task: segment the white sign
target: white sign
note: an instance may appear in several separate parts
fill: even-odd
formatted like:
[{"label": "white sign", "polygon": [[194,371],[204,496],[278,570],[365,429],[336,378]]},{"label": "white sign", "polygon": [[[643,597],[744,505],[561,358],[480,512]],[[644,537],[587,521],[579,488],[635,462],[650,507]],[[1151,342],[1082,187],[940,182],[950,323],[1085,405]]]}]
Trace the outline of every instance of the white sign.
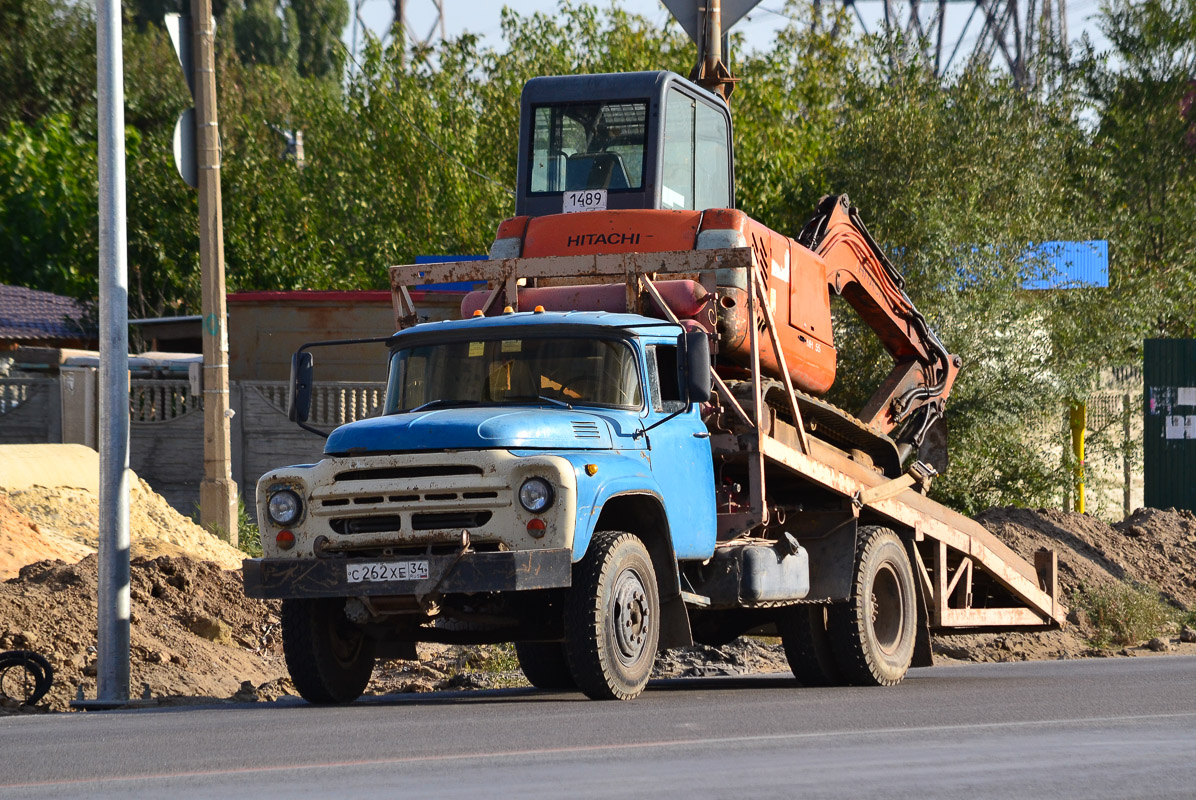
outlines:
[{"label": "white sign", "polygon": [[1177,405],[1192,406],[1196,406],[1196,387],[1178,387]]},{"label": "white sign", "polygon": [[570,213],[588,211],[607,210],[607,190],[603,189],[586,189],[588,190],[568,191],[563,192],[563,213]]},{"label": "white sign", "polygon": [[1166,417],[1165,424],[1165,438],[1169,440],[1182,439],[1196,439],[1196,415],[1172,415]]},{"label": "white sign", "polygon": [[425,580],[429,577],[429,562],[425,560],[382,563],[364,563],[350,564],[346,566],[346,578],[349,583],[366,582],[406,581]]}]

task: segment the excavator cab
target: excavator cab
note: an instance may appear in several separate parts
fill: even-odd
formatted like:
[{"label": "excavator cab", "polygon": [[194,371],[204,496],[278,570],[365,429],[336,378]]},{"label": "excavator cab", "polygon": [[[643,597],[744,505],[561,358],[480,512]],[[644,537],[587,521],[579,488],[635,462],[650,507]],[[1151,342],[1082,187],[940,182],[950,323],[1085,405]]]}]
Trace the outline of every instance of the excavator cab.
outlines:
[{"label": "excavator cab", "polygon": [[732,131],[729,111],[724,100],[672,72],[651,72],[543,77],[529,80],[522,93],[516,215],[541,216],[572,211],[615,209],[699,210],[734,207]]}]

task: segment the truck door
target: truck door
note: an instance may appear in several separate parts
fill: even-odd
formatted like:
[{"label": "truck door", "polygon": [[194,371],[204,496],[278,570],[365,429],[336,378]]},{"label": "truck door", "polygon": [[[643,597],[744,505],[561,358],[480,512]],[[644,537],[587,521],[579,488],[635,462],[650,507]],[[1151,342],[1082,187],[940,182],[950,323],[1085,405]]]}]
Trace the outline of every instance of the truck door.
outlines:
[{"label": "truck door", "polygon": [[708,557],[713,549],[716,536],[716,507],[712,457],[707,429],[701,420],[699,407],[695,405],[687,410],[677,384],[677,346],[661,344],[647,347],[646,352],[650,394],[650,405],[644,428],[660,423],[647,433],[652,472],[662,490],[674,548],[678,559]]}]

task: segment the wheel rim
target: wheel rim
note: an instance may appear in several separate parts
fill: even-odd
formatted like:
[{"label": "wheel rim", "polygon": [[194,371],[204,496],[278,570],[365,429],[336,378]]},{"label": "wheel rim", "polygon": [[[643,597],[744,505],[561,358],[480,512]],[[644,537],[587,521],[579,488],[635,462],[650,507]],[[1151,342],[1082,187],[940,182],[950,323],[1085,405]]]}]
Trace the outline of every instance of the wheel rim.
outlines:
[{"label": "wheel rim", "polygon": [[900,580],[892,564],[886,562],[877,569],[872,582],[870,618],[874,639],[881,651],[887,655],[894,655],[898,650],[903,638],[904,630],[904,597]]},{"label": "wheel rim", "polygon": [[648,642],[651,621],[649,608],[648,593],[641,577],[634,569],[626,569],[619,574],[614,589],[613,596],[614,612],[611,616],[614,629],[618,657],[621,662],[628,665],[637,662],[642,656]]}]

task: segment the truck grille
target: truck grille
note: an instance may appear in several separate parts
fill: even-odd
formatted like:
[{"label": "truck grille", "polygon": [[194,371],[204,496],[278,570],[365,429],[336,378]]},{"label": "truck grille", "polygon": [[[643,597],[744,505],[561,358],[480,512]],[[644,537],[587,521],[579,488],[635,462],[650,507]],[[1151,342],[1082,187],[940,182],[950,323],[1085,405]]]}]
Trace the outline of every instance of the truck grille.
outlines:
[{"label": "truck grille", "polygon": [[[415,531],[445,529],[470,529],[484,526],[492,516],[491,511],[456,511],[440,513],[422,513],[412,515],[410,529]],[[401,515],[379,516],[331,519],[328,524],[337,534],[346,535],[400,532],[403,527]]]},{"label": "truck grille", "polygon": [[401,518],[397,515],[386,516],[354,518],[341,518],[330,520],[330,527],[339,534],[346,535],[385,532],[398,532],[401,528]]},{"label": "truck grille", "polygon": [[490,519],[492,515],[490,511],[481,511],[477,512],[454,512],[413,514],[412,519],[412,530],[429,530],[451,528],[461,528],[466,529],[480,527],[486,524]]}]

